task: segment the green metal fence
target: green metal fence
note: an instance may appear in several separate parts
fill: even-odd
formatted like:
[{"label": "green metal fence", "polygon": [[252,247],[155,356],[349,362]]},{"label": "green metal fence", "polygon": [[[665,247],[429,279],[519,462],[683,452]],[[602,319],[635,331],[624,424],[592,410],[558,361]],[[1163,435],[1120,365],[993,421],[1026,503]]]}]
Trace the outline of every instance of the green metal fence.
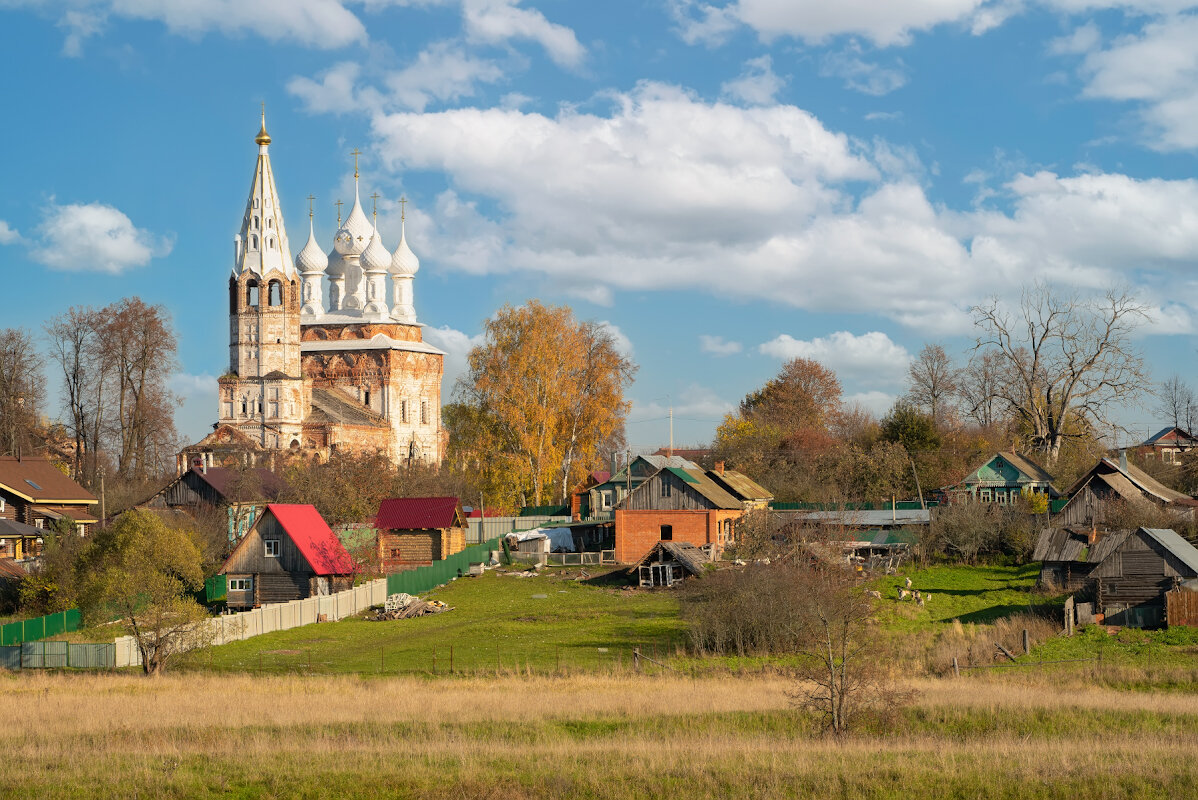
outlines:
[{"label": "green metal fence", "polygon": [[113,667],[115,663],[115,643],[80,644],[57,641],[47,642],[40,641],[11,646],[0,646],[0,668],[11,670],[37,668],[96,668]]},{"label": "green metal fence", "polygon": [[443,560],[435,562],[431,565],[387,575],[387,595],[405,593],[415,595],[428,591],[466,573],[471,564],[487,562],[490,551],[498,549],[499,538],[470,547]]},{"label": "green metal fence", "polygon": [[64,633],[78,630],[81,624],[81,612],[75,608],[38,618],[8,623],[0,627],[0,646],[9,646],[43,639]]},{"label": "green metal fence", "polygon": [[227,599],[227,576],[224,574],[218,574],[205,580],[205,604],[223,601]]}]

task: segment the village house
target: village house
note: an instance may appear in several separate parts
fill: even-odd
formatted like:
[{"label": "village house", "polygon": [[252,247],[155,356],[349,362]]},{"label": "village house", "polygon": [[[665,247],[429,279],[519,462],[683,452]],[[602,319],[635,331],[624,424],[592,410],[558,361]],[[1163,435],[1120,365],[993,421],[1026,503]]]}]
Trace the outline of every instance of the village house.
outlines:
[{"label": "village house", "polygon": [[1171,529],[1140,528],[1135,531],[1114,532],[1105,536],[1112,541],[1105,556],[1094,568],[1090,574],[1096,619],[1106,624],[1133,627],[1162,627],[1166,621],[1166,593],[1179,589],[1183,582],[1198,579],[1198,550]]},{"label": "village house", "polygon": [[688,542],[698,547],[707,547],[715,558],[733,539],[735,522],[744,512],[744,502],[727,491],[702,470],[677,467],[665,467],[652,475],[621,500],[615,511],[615,558],[618,563],[634,563],[660,541]]},{"label": "village house", "polygon": [[386,498],[381,503],[376,519],[378,558],[382,571],[388,573],[430,565],[465,549],[467,519],[457,497]]},{"label": "village house", "polygon": [[1105,521],[1109,505],[1114,502],[1135,503],[1151,503],[1175,514],[1180,518],[1192,518],[1198,503],[1189,496],[1165,486],[1127,460],[1126,452],[1122,452],[1118,461],[1103,457],[1068,489],[1069,500],[1060,511],[1058,525],[1101,527]]},{"label": "village house", "polygon": [[1143,442],[1135,448],[1136,452],[1146,458],[1159,458],[1164,464],[1179,464],[1183,455],[1198,446],[1198,441],[1187,431],[1179,427],[1174,426],[1163,429]]},{"label": "village house", "polygon": [[203,465],[186,471],[168,483],[164,488],[140,505],[155,510],[181,511],[193,518],[200,514],[224,509],[228,516],[230,540],[237,540],[246,534],[266,504],[277,501],[286,488],[286,483],[273,472],[264,468],[213,467]]},{"label": "village house", "polygon": [[996,453],[958,483],[940,490],[952,500],[957,501],[967,499],[985,503],[1007,504],[1016,502],[1025,494],[1043,494],[1052,499],[1060,498],[1061,494],[1052,483],[1052,476],[1030,459],[1010,451]]},{"label": "village house", "polygon": [[345,548],[312,505],[269,504],[229,557],[220,571],[227,579],[227,603],[229,607],[242,609],[322,595],[353,588],[355,565]]},{"label": "village house", "polygon": [[613,471],[605,481],[592,484],[584,489],[588,498],[578,500],[579,507],[586,506],[589,514],[581,519],[607,518],[611,519],[614,510],[628,494],[661,469],[668,467],[696,470],[701,469],[697,464],[679,456],[648,455],[635,457],[623,469]]},{"label": "village house", "polygon": [[1118,536],[1106,536],[1095,529],[1076,526],[1064,526],[1042,529],[1033,553],[1033,561],[1040,562],[1039,585],[1052,589],[1058,589],[1085,594],[1095,568],[1121,540]]},{"label": "village house", "polygon": [[[2,456],[0,460],[0,520],[10,520],[24,525],[24,535],[11,534],[0,541],[0,557],[23,559],[41,555],[41,531],[63,520],[69,521],[79,533],[86,535],[99,520],[95,509],[98,499],[61,471],[48,458],[35,456]],[[37,536],[26,535],[30,528],[39,532]]]},{"label": "village house", "polygon": [[772,493],[742,473],[732,470],[726,469],[724,461],[716,461],[713,469],[707,471],[706,475],[727,492],[742,502],[745,511],[768,508],[770,502],[774,497]]}]

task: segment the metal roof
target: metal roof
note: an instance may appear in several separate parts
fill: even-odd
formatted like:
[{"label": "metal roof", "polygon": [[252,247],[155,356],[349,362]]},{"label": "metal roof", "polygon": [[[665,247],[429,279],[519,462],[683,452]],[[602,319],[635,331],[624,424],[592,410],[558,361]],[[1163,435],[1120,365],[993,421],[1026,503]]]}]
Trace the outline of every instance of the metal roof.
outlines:
[{"label": "metal roof", "polygon": [[353,573],[353,561],[338,538],[331,530],[314,506],[295,504],[269,504],[267,508],[297,547],[317,575],[341,575]]},{"label": "metal roof", "polygon": [[385,499],[381,502],[375,522],[376,528],[388,530],[405,530],[442,529],[456,527],[456,516],[458,512],[459,502],[457,497],[440,497],[394,498]]},{"label": "metal roof", "polygon": [[666,467],[667,470],[687,483],[694,485],[699,484],[700,480],[696,477],[692,475],[685,469],[674,467]]},{"label": "metal roof", "polygon": [[[189,471],[206,483],[223,498],[228,499],[229,492],[231,483],[239,471],[233,468],[219,467],[198,468],[194,467]],[[263,499],[272,500],[277,498],[287,488],[287,484],[272,471],[265,468],[253,468],[247,471],[253,474],[261,485],[262,497],[253,499]]]},{"label": "metal roof", "polygon": [[4,519],[0,519],[0,538],[35,538],[43,536],[45,531],[29,525],[11,520]]},{"label": "metal roof", "polygon": [[1192,545],[1171,529],[1141,528],[1139,530],[1149,535],[1185,564],[1198,575],[1198,550]]},{"label": "metal roof", "polygon": [[700,469],[680,470],[672,467],[670,471],[677,475],[681,472],[687,477],[679,475],[700,494],[720,509],[739,509],[743,507],[742,501],[735,497],[720,486]]},{"label": "metal roof", "polygon": [[773,498],[772,493],[742,473],[728,469],[722,472],[715,470],[710,470],[707,474],[716,482],[741,500],[752,501],[769,500]]},{"label": "metal roof", "polygon": [[71,503],[94,504],[98,499],[61,471],[47,458],[26,456],[21,458],[10,456],[0,456],[0,487],[32,503]]},{"label": "metal roof", "polygon": [[840,524],[849,527],[893,527],[903,525],[925,525],[930,523],[930,510],[910,510],[900,509],[893,511],[887,509],[881,510],[804,511],[785,512],[791,519],[815,522],[822,524]]}]

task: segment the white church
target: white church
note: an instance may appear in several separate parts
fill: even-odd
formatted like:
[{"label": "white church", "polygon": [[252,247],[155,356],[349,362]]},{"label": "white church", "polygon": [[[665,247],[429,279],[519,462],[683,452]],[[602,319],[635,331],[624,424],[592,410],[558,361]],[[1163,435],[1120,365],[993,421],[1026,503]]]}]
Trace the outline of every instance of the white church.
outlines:
[{"label": "white church", "polygon": [[178,469],[227,465],[247,458],[254,463],[273,461],[284,454],[326,460],[333,452],[382,453],[396,463],[441,463],[447,438],[441,426],[441,390],[444,352],[425,343],[415,310],[413,284],[420,262],[407,243],[402,216],[396,249],[389,251],[377,223],[362,210],[355,160],[355,198],[347,218],[340,220],[328,254],[316,239],[311,208],[308,240],[293,260],[269,153],[270,140],[264,116],[256,141],[258,153],[241,227],[233,242],[233,265],[229,283],[229,371],[218,380],[218,421],[212,433],[180,454]]}]

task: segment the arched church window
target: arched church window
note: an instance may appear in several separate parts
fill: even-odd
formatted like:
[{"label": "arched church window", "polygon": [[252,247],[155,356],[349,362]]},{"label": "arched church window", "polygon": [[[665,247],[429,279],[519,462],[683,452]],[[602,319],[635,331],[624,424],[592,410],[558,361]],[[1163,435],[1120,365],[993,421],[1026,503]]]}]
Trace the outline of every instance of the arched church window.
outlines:
[{"label": "arched church window", "polygon": [[259,218],[255,214],[252,221],[252,230],[259,230]]},{"label": "arched church window", "polygon": [[255,234],[251,234],[250,239],[250,246],[252,250],[258,250],[258,236]]},{"label": "arched church window", "polygon": [[272,280],[269,284],[269,296],[268,301],[270,306],[278,306],[282,305],[282,287],[280,282],[276,280]]},{"label": "arched church window", "polygon": [[253,202],[253,206],[256,210],[259,206],[259,200],[258,198],[254,198]]},{"label": "arched church window", "polygon": [[273,218],[267,218],[267,227],[269,228],[273,228]]},{"label": "arched church window", "polygon": [[272,250],[274,249],[275,241],[273,235],[272,237],[268,237],[268,248]]},{"label": "arched church window", "polygon": [[252,307],[258,307],[259,303],[259,287],[256,281],[251,280],[247,284],[247,306]]}]

